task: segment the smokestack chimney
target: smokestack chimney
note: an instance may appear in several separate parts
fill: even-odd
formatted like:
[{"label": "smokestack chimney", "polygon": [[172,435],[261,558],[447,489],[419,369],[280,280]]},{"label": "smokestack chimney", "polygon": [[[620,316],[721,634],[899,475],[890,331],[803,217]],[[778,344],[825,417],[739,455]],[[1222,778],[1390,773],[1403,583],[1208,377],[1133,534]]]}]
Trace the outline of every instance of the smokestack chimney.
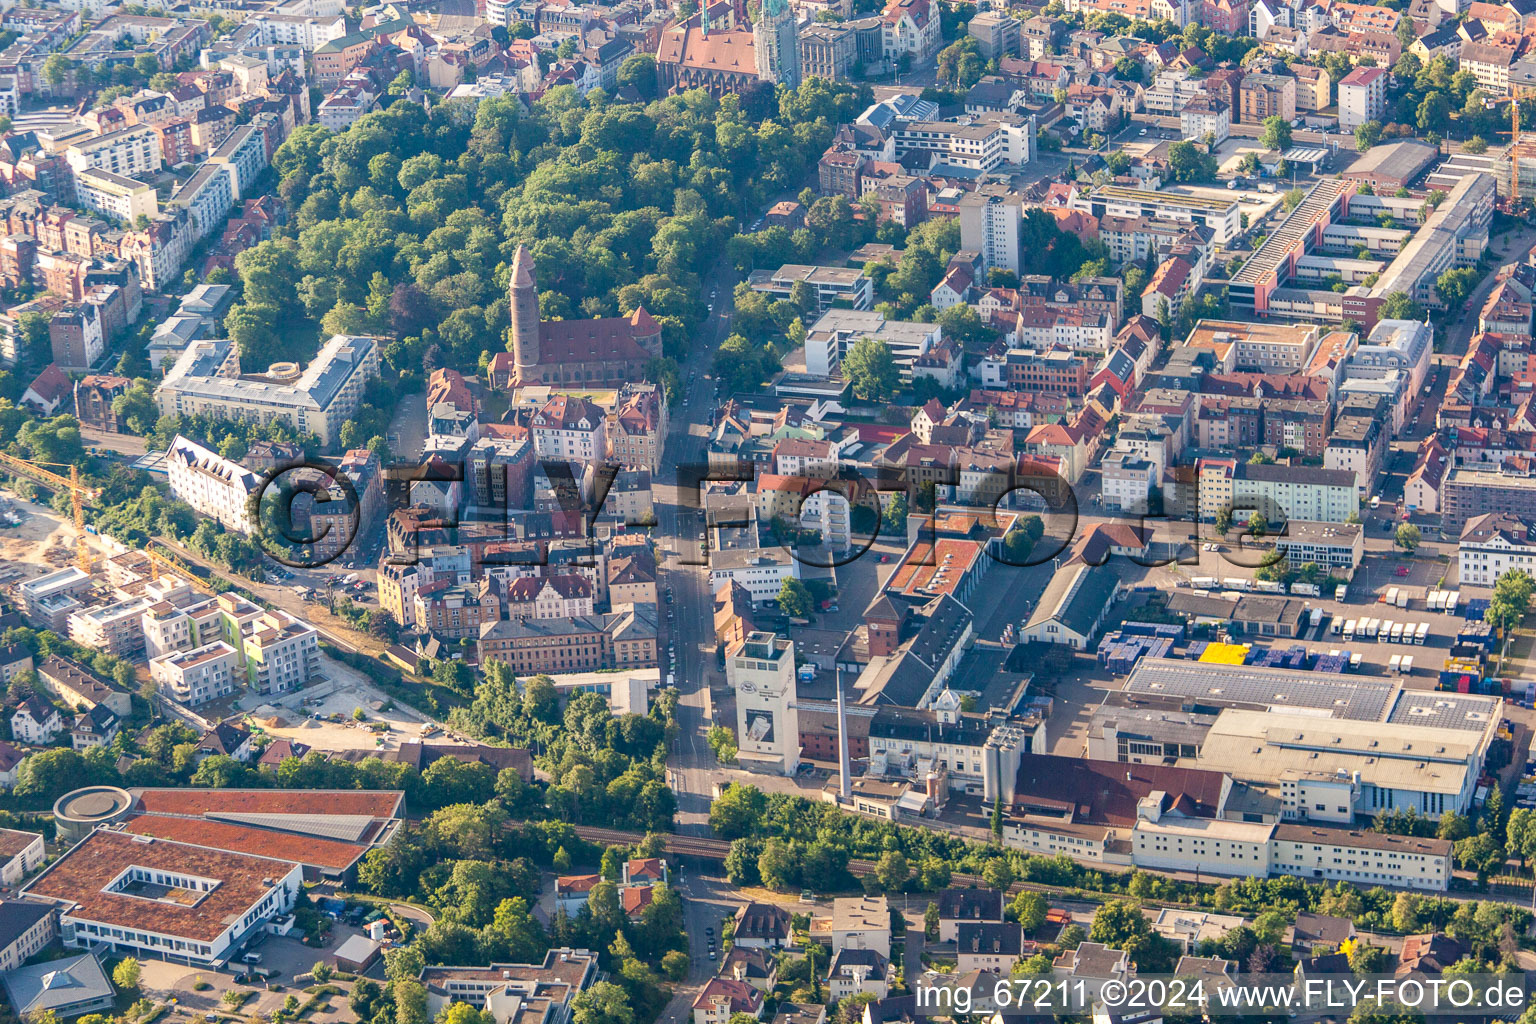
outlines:
[{"label": "smokestack chimney", "polygon": [[851,800],[851,774],[845,701],[841,679],[841,670],[839,666],[835,675],[839,753],[840,787],[840,796],[843,801]]}]

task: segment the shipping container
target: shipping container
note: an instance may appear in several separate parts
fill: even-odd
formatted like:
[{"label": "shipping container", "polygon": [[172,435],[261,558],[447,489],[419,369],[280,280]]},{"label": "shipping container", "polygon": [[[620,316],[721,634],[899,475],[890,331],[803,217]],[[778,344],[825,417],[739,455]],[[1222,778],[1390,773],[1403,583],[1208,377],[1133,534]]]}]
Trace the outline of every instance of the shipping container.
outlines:
[{"label": "shipping container", "polygon": [[1331,634],[1337,636],[1341,634],[1344,626],[1344,621],[1341,617],[1336,615],[1332,618],[1331,627]]},{"label": "shipping container", "polygon": [[1343,639],[1347,642],[1352,642],[1355,636],[1357,624],[1357,620],[1352,619],[1347,620],[1343,628]]},{"label": "shipping container", "polygon": [[1403,635],[1405,627],[1405,623],[1394,623],[1390,637],[1391,643],[1401,643],[1403,639]]},{"label": "shipping container", "polygon": [[1413,656],[1408,655],[1403,657],[1401,665],[1401,674],[1407,675],[1412,673],[1413,669]]},{"label": "shipping container", "polygon": [[1320,608],[1312,608],[1310,612],[1310,626],[1314,628],[1321,624],[1324,611]]},{"label": "shipping container", "polygon": [[1341,602],[1345,601],[1347,597],[1347,584],[1341,582],[1335,589],[1335,600]]},{"label": "shipping container", "polygon": [[1400,608],[1407,608],[1409,603],[1409,595],[1408,590],[1404,589],[1399,592],[1397,597],[1396,606]]},{"label": "shipping container", "polygon": [[1391,587],[1386,593],[1385,600],[1386,604],[1395,606],[1398,598],[1399,588],[1395,587]]},{"label": "shipping container", "polygon": [[1426,596],[1426,604],[1429,610],[1435,611],[1442,610],[1444,606],[1445,592],[1438,590],[1430,590]]},{"label": "shipping container", "polygon": [[1358,671],[1362,663],[1362,655],[1358,652],[1353,652],[1350,654],[1349,667],[1351,671]]},{"label": "shipping container", "polygon": [[1444,606],[1444,610],[1449,613],[1454,613],[1460,602],[1460,591],[1452,591],[1447,594]]},{"label": "shipping container", "polygon": [[1429,624],[1421,622],[1417,626],[1414,637],[1414,645],[1424,645],[1428,636]]},{"label": "shipping container", "polygon": [[1402,655],[1394,654],[1389,660],[1388,671],[1392,674],[1397,674],[1401,671]]}]

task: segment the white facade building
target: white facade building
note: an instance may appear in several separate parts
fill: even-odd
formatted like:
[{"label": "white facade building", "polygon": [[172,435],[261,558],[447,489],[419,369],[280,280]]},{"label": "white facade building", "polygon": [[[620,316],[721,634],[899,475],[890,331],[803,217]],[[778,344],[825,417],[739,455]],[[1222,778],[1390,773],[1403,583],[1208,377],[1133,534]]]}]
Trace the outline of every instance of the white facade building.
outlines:
[{"label": "white facade building", "polygon": [[194,706],[234,693],[239,678],[239,657],[234,648],[221,640],[202,647],[160,655],[150,661],[151,676],[172,698],[183,704]]},{"label": "white facade building", "polygon": [[742,764],[793,777],[799,766],[800,733],[796,695],[796,673],[793,643],[771,633],[748,634],[746,640],[727,658],[727,679],[736,696],[738,759]]},{"label": "white facade building", "polygon": [[171,496],[189,505],[200,514],[218,520],[225,528],[249,535],[255,531],[250,500],[260,485],[260,478],[253,472],[178,434],[170,447],[165,459]]}]

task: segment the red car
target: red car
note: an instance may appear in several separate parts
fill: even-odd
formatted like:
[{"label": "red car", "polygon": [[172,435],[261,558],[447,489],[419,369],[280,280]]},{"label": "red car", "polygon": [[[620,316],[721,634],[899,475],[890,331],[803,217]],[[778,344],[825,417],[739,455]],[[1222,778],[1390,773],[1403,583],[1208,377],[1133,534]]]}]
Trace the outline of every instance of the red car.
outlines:
[{"label": "red car", "polygon": [[1395,571],[1395,575],[1398,577],[1407,577],[1409,574],[1409,569],[1405,566],[1398,566]]}]

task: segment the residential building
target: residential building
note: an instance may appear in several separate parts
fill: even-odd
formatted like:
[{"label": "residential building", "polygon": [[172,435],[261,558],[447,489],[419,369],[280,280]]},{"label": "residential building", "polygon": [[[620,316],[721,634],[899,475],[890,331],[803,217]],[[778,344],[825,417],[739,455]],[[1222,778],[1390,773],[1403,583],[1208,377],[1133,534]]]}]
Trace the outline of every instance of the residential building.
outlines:
[{"label": "residential building", "polygon": [[1340,129],[1351,131],[1368,121],[1383,122],[1386,106],[1386,91],[1388,76],[1386,69],[1374,67],[1358,67],[1341,79],[1337,86]]},{"label": "residential building", "polygon": [[891,944],[891,910],[887,897],[883,896],[840,897],[834,899],[831,917],[824,922],[830,934],[834,954],[847,950],[873,950],[885,957],[889,956]]},{"label": "residential building", "polygon": [[243,640],[241,649],[248,687],[257,694],[276,694],[303,687],[321,670],[318,634],[313,627],[281,611],[262,612],[251,625]]},{"label": "residential building", "polygon": [[905,377],[909,375],[913,361],[941,341],[940,325],[888,320],[881,314],[871,311],[831,309],[810,326],[805,343],[807,373],[817,377],[828,378],[857,340],[868,337],[886,344]]},{"label": "residential building", "polygon": [[572,1001],[592,984],[599,975],[597,955],[588,951],[564,947],[547,951],[541,963],[517,964],[492,962],[486,966],[429,966],[422,969],[419,980],[426,990],[428,1012],[434,1016],[441,1014],[453,1003],[464,1003],[490,1014],[496,1024],[532,1024],[526,1020],[531,1012],[537,1016],[540,1024],[553,1024],[570,1019]]},{"label": "residential building", "polygon": [[935,55],[942,42],[938,12],[929,0],[890,0],[883,14],[883,49],[887,59],[908,54],[915,63]]},{"label": "residential building", "polygon": [[1240,108],[1238,120],[1246,124],[1259,124],[1270,117],[1279,116],[1288,122],[1296,118],[1296,81],[1293,77],[1251,72],[1243,77],[1240,86]]},{"label": "residential building", "polygon": [[1510,465],[1497,470],[1474,468],[1468,466],[1452,469],[1445,476],[1441,491],[1442,514],[1446,530],[1461,531],[1471,519],[1489,513],[1504,513],[1525,520],[1536,520],[1536,476],[1525,475]]},{"label": "residential building", "polygon": [[1016,56],[1020,53],[1021,27],[1020,21],[1005,12],[991,11],[979,11],[968,21],[967,33],[977,41],[982,57],[987,60],[994,60],[1007,56]]},{"label": "residential building", "polygon": [[938,941],[942,943],[956,942],[959,926],[964,923],[1003,923],[1005,895],[1001,890],[984,889],[946,888],[938,893],[939,925]]},{"label": "residential building", "polygon": [[1458,583],[1470,586],[1493,587],[1501,574],[1516,569],[1536,574],[1536,541],[1531,538],[1531,521],[1514,514],[1490,512],[1468,518],[1462,528],[1458,552]]},{"label": "residential building", "polygon": [[254,534],[255,511],[251,506],[252,498],[259,498],[260,478],[248,469],[179,434],[172,442],[165,461],[171,496],[189,505],[200,514],[214,519],[226,528],[245,534]]},{"label": "residential building", "polygon": [[1021,927],[1016,923],[994,922],[965,922],[957,925],[956,955],[958,972],[987,971],[1004,974],[1020,959],[1023,951],[1023,937]]},{"label": "residential building", "polygon": [[149,667],[152,677],[166,695],[183,704],[194,706],[234,693],[237,680],[241,680],[238,651],[221,640],[189,650],[175,650],[151,659]]},{"label": "residential building", "polygon": [[1343,524],[1359,510],[1359,494],[1355,472],[1317,468],[1241,463],[1233,464],[1232,460],[1202,460],[1197,466],[1198,508],[1202,521],[1213,521],[1219,511],[1225,510],[1234,515],[1252,510],[1265,511],[1271,522],[1295,519]]},{"label": "residential building", "polygon": [[296,378],[286,377],[287,367],[275,367],[279,374],[242,375],[238,355],[231,341],[194,341],[182,352],[154,394],[162,415],[201,415],[261,424],[281,421],[300,433],[314,433],[322,446],[336,445],[342,424],[352,417],[361,403],[365,386],[379,371],[379,349],[373,338],[335,334]]},{"label": "residential building", "polygon": [[0,901],[0,975],[8,976],[45,947],[59,934],[53,905],[28,900],[4,899]]},{"label": "residential building", "polygon": [[980,253],[983,269],[997,268],[1017,273],[1019,269],[1019,240],[1022,221],[1021,197],[1002,185],[984,184],[975,191],[966,193],[958,202],[962,249]]},{"label": "residential building", "polygon": [[[46,961],[28,966],[19,966],[0,977],[8,998],[18,1014],[36,1015],[49,1014],[61,1020],[92,1013],[110,1013],[115,1002],[116,992],[93,952],[77,956]],[[51,907],[46,920],[52,926],[53,914]]]},{"label": "residential building", "polygon": [[35,694],[22,700],[12,714],[10,724],[13,737],[21,743],[38,746],[50,744],[63,728],[63,721],[58,709]]},{"label": "residential building", "polygon": [[796,284],[803,282],[809,287],[816,301],[816,313],[821,314],[834,307],[862,310],[870,309],[872,302],[872,279],[864,276],[861,270],[854,268],[786,264],[775,271],[755,271],[750,274],[748,282],[753,290],[786,299],[792,296]]}]

